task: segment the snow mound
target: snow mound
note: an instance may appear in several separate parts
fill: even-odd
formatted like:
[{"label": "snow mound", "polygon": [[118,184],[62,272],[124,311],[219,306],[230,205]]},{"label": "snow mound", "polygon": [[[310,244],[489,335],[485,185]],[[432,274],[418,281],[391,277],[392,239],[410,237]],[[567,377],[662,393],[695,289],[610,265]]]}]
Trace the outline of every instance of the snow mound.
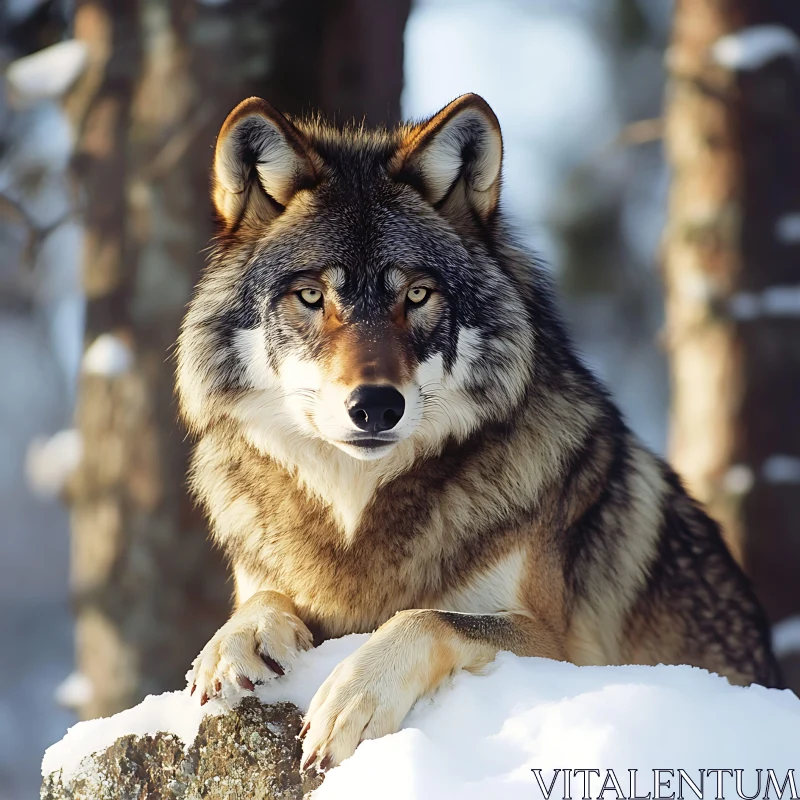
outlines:
[{"label": "snow mound", "polygon": [[[671,781],[671,791],[677,791],[677,769],[697,783],[703,771],[731,769],[731,776],[722,774],[724,797],[735,797],[733,770],[743,770],[743,789],[752,795],[757,769],[773,769],[781,784],[788,771],[797,766],[797,732],[800,727],[800,700],[789,691],[733,687],[719,677],[691,667],[586,667],[501,653],[485,675],[459,674],[433,697],[419,702],[398,734],[363,743],[352,758],[328,773],[314,800],[374,798],[376,785],[386,800],[481,799],[497,796],[507,800],[540,798],[555,776],[554,798],[562,795],[563,770],[598,770],[603,778],[613,769],[628,797],[630,770],[639,770],[636,789],[641,795],[654,790],[654,780]],[[211,702],[203,709],[185,691],[147,698],[141,705],[110,718],[77,724],[44,754],[43,775],[62,768],[68,777],[86,755],[109,746],[120,734],[171,731],[187,743],[192,741],[203,714],[223,712],[236,697]],[[332,667],[367,639],[360,635],[327,642],[298,659],[292,673],[257,690],[262,702],[289,700],[304,708]],[[583,796],[582,775],[572,776],[572,797]],[[718,776],[705,775],[707,797],[715,796]],[[590,775],[589,796],[598,797],[602,778]],[[657,796],[668,796],[670,788],[662,788]]]}]

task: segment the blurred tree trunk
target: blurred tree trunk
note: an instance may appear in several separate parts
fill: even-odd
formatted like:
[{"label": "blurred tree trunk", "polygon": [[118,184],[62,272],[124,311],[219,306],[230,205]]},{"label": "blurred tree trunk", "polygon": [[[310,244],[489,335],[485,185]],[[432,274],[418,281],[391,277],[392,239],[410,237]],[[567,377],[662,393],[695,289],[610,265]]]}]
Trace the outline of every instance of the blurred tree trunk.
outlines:
[{"label": "blurred tree trunk", "polygon": [[412,0],[383,0],[379,3],[369,0],[339,0],[329,4],[328,18],[323,42],[320,108],[340,122],[365,119],[370,125],[395,125],[401,120],[400,101],[403,84],[403,35]]},{"label": "blurred tree trunk", "polygon": [[[78,669],[90,679],[93,695],[79,710],[83,717],[111,714],[151,693],[180,687],[191,660],[227,614],[230,592],[220,560],[207,541],[204,523],[185,490],[185,478],[189,447],[177,422],[170,350],[203,259],[201,253],[211,236],[208,174],[216,133],[229,110],[244,97],[258,93],[291,114],[321,106],[327,114],[364,115],[377,122],[397,120],[402,79],[402,37],[409,0],[388,2],[386,19],[368,4],[298,0],[262,4],[239,0],[217,5],[185,0],[78,0],[74,32],[89,48],[91,65],[66,104],[79,136],[75,165],[85,198],[84,282],[88,301],[86,345],[76,416],[84,447],[83,462],[70,488],[73,525],[72,579],[76,606]],[[359,19],[358,48],[348,46],[348,16]],[[369,46],[371,27],[380,22],[379,47]]]},{"label": "blurred tree trunk", "polygon": [[[749,574],[773,622],[800,612],[800,591],[795,573],[800,557],[800,428],[797,421],[800,404],[800,181],[800,45],[761,57],[758,45],[771,40],[753,41],[760,31],[740,30],[759,25],[777,25],[791,47],[792,35],[800,33],[800,8],[788,0],[677,0],[669,65],[672,77],[667,116],[667,144],[674,173],[666,241],[667,324],[673,383],[672,460],[691,488],[723,524],[730,546]],[[740,31],[737,42],[718,44],[722,36]]]}]

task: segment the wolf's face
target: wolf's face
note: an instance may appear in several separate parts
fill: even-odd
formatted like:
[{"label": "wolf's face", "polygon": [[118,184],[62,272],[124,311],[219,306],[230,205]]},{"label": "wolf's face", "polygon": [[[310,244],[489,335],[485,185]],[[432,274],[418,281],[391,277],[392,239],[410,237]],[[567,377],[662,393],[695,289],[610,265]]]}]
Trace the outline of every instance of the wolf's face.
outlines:
[{"label": "wolf's face", "polygon": [[332,446],[359,460],[381,459],[400,447],[408,453],[434,449],[450,438],[462,439],[486,420],[504,418],[518,405],[532,376],[533,332],[521,285],[496,262],[488,244],[497,206],[502,145],[496,119],[486,104],[474,95],[460,98],[426,123],[390,132],[338,131],[309,123],[291,123],[261,100],[247,100],[231,113],[221,132],[216,150],[214,200],[223,228],[208,270],[187,316],[179,348],[179,387],[184,413],[200,429],[217,415],[234,420],[256,446],[284,461],[301,457],[302,448]]},{"label": "wolf's face", "polygon": [[[259,326],[237,331],[236,348],[254,389],[279,395],[288,420],[300,433],[323,439],[359,459],[376,459],[413,434],[425,418],[425,405],[430,403],[444,374],[435,356],[453,325],[453,311],[443,293],[441,278],[421,264],[398,261],[395,250],[378,241],[374,252],[362,245],[365,257],[359,259],[340,232],[341,226],[327,218],[326,251],[296,243],[291,267],[285,271],[269,264],[270,249],[263,254],[263,268],[270,279],[259,278],[261,294]],[[325,218],[317,202],[308,219]]]}]

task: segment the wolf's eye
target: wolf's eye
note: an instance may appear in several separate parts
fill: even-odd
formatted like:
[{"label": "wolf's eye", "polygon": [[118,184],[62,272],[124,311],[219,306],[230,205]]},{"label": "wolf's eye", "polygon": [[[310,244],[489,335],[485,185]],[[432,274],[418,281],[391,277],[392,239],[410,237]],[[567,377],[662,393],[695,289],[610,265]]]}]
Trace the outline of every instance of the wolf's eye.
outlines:
[{"label": "wolf's eye", "polygon": [[297,294],[301,301],[307,306],[313,308],[322,308],[322,293],[319,289],[307,288],[299,291]]},{"label": "wolf's eye", "polygon": [[430,290],[425,287],[413,287],[407,291],[407,300],[412,304],[418,306],[422,304],[429,298]]}]

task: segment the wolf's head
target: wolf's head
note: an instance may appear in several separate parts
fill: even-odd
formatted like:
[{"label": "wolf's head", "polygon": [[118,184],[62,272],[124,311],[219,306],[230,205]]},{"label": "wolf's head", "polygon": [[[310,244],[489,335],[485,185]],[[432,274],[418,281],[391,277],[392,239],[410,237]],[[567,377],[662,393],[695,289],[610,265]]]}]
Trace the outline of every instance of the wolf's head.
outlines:
[{"label": "wolf's head", "polygon": [[503,145],[497,119],[486,102],[474,94],[457,99],[427,121],[390,131],[338,130],[316,121],[289,120],[261,99],[247,99],[227,117],[214,152],[213,197],[220,228],[209,265],[185,320],[179,346],[178,386],[184,415],[199,432],[222,420],[233,422],[256,447],[285,462],[296,462],[309,447],[316,458],[341,451],[358,460],[382,459],[393,452],[434,452],[449,439],[461,440],[488,421],[510,419],[531,382],[535,339],[527,271],[509,265],[497,215]]}]

